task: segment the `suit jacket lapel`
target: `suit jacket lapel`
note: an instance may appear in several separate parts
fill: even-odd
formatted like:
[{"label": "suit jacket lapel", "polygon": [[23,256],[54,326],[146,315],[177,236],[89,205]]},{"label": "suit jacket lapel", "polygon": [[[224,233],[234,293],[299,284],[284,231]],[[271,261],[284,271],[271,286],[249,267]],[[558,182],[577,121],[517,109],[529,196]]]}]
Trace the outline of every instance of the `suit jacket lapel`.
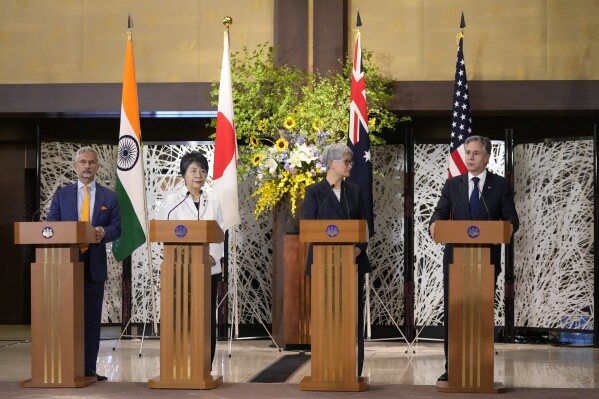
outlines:
[{"label": "suit jacket lapel", "polygon": [[[487,205],[488,201],[484,200],[488,197],[489,190],[492,189],[494,182],[494,175],[488,170],[484,185],[479,187],[481,191],[481,199],[479,203],[478,213],[476,218],[477,220],[481,217],[483,209],[488,214]],[[483,218],[484,221],[488,218]],[[487,215],[488,217],[491,215]]]},{"label": "suit jacket lapel", "polygon": [[466,173],[460,176],[461,179],[460,190],[462,190],[460,194],[459,202],[456,206],[456,212],[457,214],[461,213],[465,215],[464,219],[469,219],[470,215],[469,192],[468,194],[469,187],[468,174]]},{"label": "suit jacket lapel", "polygon": [[75,182],[74,184],[70,186],[71,190],[72,190],[71,195],[71,208],[70,210],[71,216],[70,220],[77,221],[79,221],[78,204],[78,182]]},{"label": "suit jacket lapel", "polygon": [[[328,201],[321,211],[321,215],[326,219],[331,219],[346,218],[343,216],[343,209],[340,203],[328,182],[325,177],[319,185],[319,188],[323,202],[321,205],[326,201]],[[328,212],[326,211],[328,208]]]}]

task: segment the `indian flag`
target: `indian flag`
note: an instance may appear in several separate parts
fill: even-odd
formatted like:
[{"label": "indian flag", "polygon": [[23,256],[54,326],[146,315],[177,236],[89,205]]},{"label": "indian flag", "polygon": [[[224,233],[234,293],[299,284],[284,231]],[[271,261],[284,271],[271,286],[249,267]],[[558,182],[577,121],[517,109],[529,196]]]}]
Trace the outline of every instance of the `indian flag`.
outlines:
[{"label": "indian flag", "polygon": [[126,52],[123,83],[121,113],[121,120],[117,159],[117,173],[116,192],[121,212],[121,219],[122,233],[120,238],[113,242],[112,250],[116,259],[120,261],[127,257],[137,248],[146,242],[146,216],[143,163],[137,91],[133,55],[133,49],[131,33],[129,30]]}]

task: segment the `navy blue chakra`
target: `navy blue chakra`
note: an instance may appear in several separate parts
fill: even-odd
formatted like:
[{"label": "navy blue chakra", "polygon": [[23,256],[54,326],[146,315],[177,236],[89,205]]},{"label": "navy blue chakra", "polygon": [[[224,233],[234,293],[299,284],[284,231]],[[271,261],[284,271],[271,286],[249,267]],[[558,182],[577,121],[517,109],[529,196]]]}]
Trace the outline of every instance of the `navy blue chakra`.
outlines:
[{"label": "navy blue chakra", "polygon": [[42,235],[45,239],[49,239],[53,237],[54,233],[54,230],[50,227],[44,227],[42,230]]},{"label": "navy blue chakra", "polygon": [[480,234],[480,229],[476,226],[470,226],[467,231],[467,235],[471,238],[477,238]]},{"label": "navy blue chakra", "polygon": [[337,236],[339,233],[339,228],[335,225],[328,225],[326,229],[326,233],[329,237],[333,238]]},{"label": "navy blue chakra", "polygon": [[184,237],[186,236],[188,231],[185,225],[177,225],[175,229],[175,235],[180,238]]}]

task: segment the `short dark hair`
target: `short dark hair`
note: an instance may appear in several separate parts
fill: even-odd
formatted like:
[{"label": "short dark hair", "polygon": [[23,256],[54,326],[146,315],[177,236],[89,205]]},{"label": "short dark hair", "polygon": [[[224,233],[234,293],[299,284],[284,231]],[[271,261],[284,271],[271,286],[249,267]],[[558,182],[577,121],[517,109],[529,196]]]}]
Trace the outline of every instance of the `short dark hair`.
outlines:
[{"label": "short dark hair", "polygon": [[464,144],[468,144],[472,142],[479,142],[483,147],[487,155],[491,155],[492,151],[492,147],[491,140],[487,137],[475,135],[471,136],[466,139]]},{"label": "short dark hair", "polygon": [[193,151],[183,155],[180,162],[180,170],[181,176],[185,175],[187,170],[192,163],[196,163],[202,168],[209,172],[208,162],[204,155],[197,151]]}]

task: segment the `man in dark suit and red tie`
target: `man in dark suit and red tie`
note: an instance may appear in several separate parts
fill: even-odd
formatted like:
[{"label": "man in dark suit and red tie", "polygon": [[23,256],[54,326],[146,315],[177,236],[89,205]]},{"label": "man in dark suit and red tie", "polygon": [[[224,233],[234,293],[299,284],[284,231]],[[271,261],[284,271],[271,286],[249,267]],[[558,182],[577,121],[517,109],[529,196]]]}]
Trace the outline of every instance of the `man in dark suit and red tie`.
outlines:
[{"label": "man in dark suit and red tie", "polygon": [[[443,186],[440,198],[429,223],[430,235],[435,238],[435,220],[495,220],[510,221],[512,225],[512,234],[518,230],[519,220],[515,207],[513,190],[509,182],[505,178],[492,173],[486,169],[491,153],[491,142],[488,137],[476,136],[470,136],[465,141],[465,162],[469,172],[448,179]],[[439,381],[448,381],[447,368],[448,340],[448,332],[449,266],[453,261],[453,245],[447,244],[444,249],[443,268],[445,336],[444,340],[445,358],[445,373],[439,377]],[[495,282],[501,270],[501,245],[492,245],[490,250],[491,256],[490,262],[495,268]]]},{"label": "man in dark suit and red tie", "polygon": [[107,377],[96,374],[96,365],[99,348],[102,310],[104,289],[104,284],[107,279],[107,263],[106,244],[118,238],[121,232],[120,212],[115,192],[103,187],[94,180],[100,166],[97,153],[92,147],[83,147],[77,151],[73,165],[78,177],[78,181],[60,189],[55,193],[47,219],[49,221],[89,221],[95,229],[97,242],[81,247],[80,260],[84,265],[84,314],[85,376],[96,377],[98,381],[105,381]]}]

